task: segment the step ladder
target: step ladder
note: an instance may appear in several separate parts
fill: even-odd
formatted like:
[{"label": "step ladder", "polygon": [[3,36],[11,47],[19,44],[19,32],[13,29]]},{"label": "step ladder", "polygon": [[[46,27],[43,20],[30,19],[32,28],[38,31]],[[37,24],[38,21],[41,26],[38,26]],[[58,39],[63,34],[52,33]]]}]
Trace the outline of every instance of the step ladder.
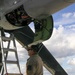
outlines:
[{"label": "step ladder", "polygon": [[[0,41],[1,46],[2,58],[2,66],[3,64],[1,71],[1,75],[22,75],[20,67],[19,62],[17,51],[17,49],[15,41],[14,35],[11,33],[9,37],[6,37],[4,34],[4,30],[2,28],[0,31],[1,37],[0,35],[0,39],[1,43]],[[7,64],[16,64],[19,70],[19,73],[8,73],[7,68]],[[8,54],[8,52],[14,52],[15,54],[15,56],[16,60],[7,60]],[[13,47],[15,48],[12,49],[10,48],[11,42],[12,40],[13,43]],[[4,47],[4,43],[7,42],[8,42],[8,44],[6,48]]]}]

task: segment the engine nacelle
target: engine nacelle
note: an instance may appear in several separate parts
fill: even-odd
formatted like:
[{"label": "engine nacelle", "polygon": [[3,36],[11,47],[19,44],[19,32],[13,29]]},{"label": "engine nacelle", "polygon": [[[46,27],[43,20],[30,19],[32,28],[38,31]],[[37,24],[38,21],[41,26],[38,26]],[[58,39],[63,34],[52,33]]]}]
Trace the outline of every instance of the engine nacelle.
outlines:
[{"label": "engine nacelle", "polygon": [[7,20],[11,25],[18,26],[25,26],[29,24],[32,20],[33,19],[29,16],[28,15],[25,11],[23,7],[23,5],[19,7],[11,12],[6,14],[5,16]]}]

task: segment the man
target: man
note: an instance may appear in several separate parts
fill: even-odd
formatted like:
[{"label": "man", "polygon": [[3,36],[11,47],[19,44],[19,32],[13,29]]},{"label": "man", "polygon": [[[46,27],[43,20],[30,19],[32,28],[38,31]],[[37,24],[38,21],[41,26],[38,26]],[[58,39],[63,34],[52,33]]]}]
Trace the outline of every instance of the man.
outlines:
[{"label": "man", "polygon": [[29,57],[30,56],[28,60],[27,61],[27,65],[26,63],[27,70],[26,68],[27,75],[43,75],[43,65],[42,60],[37,53],[38,53],[38,49],[37,45],[32,45],[31,47],[27,48],[28,52]]}]

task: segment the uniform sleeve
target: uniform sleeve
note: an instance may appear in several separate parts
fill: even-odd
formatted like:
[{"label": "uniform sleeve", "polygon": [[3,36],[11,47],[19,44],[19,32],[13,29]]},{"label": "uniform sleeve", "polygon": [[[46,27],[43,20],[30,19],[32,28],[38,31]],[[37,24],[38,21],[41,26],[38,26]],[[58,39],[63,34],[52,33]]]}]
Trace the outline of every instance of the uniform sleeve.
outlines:
[{"label": "uniform sleeve", "polygon": [[36,71],[36,62],[30,61],[29,63],[28,61],[27,68],[27,75],[34,75]]}]

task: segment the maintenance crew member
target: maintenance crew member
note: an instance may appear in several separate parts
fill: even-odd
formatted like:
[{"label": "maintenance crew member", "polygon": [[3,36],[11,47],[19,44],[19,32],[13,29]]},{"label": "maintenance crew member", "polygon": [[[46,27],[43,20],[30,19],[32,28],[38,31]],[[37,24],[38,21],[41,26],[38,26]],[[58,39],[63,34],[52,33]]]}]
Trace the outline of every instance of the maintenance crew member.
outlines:
[{"label": "maintenance crew member", "polygon": [[37,45],[32,45],[31,47],[27,48],[28,52],[29,57],[30,56],[27,61],[26,66],[27,67],[26,71],[27,75],[43,75],[43,64],[42,60],[38,54],[39,49],[38,49]]}]

